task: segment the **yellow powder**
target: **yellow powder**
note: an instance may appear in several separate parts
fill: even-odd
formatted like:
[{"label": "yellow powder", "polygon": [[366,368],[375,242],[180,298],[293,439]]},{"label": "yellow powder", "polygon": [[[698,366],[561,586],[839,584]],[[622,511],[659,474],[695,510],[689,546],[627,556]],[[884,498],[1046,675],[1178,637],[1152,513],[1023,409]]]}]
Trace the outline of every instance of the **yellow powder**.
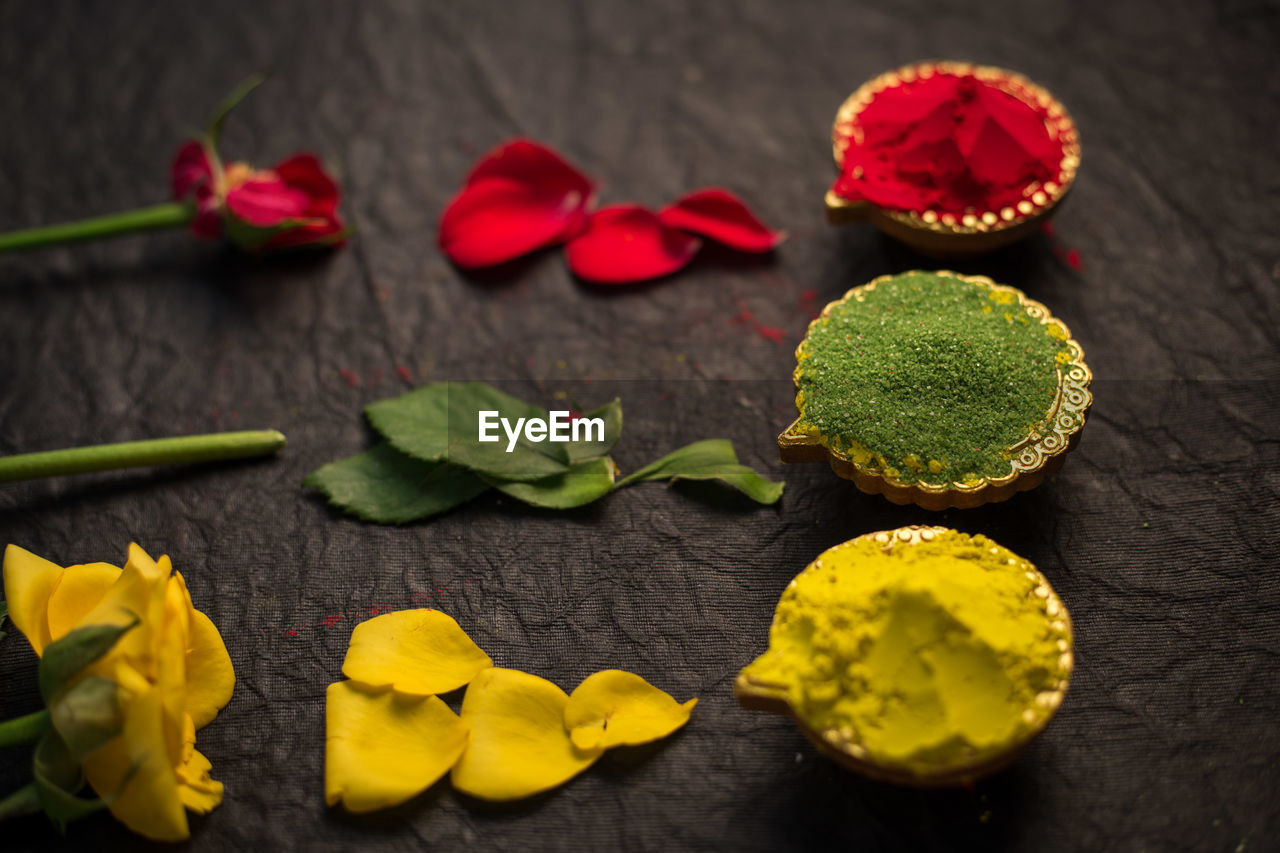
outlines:
[{"label": "yellow powder", "polygon": [[841,731],[844,740],[860,745],[871,763],[906,768],[918,773],[984,761],[1000,754],[1033,734],[1057,705],[1051,693],[1068,678],[1070,637],[1060,605],[1028,562],[986,538],[947,531],[912,546],[898,541],[890,549],[868,538],[847,542],[826,551],[788,587],[777,607],[768,651],[743,672],[754,680],[784,686],[791,709],[815,731]]}]

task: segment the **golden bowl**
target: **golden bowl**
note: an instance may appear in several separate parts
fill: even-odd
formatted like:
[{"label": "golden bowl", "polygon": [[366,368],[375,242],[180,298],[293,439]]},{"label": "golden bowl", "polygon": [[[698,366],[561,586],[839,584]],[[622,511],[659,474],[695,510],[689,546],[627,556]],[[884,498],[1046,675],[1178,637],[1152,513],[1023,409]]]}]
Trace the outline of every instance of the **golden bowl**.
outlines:
[{"label": "golden bowl", "polygon": [[932,61],[908,65],[880,75],[860,86],[839,108],[833,126],[833,153],[838,168],[843,168],[844,155],[852,137],[860,133],[859,115],[881,90],[937,73],[970,74],[1031,106],[1046,109],[1051,130],[1062,146],[1059,181],[1028,184],[1018,205],[996,210],[966,212],[961,216],[935,211],[902,211],[882,208],[870,202],[845,200],[829,189],[825,198],[828,222],[835,224],[869,222],[882,232],[926,256],[942,259],[960,259],[983,254],[1030,236],[1048,219],[1073,185],[1080,162],[1080,144],[1076,125],[1064,107],[1051,93],[1021,75],[1005,69],[958,62]]},{"label": "golden bowl", "polygon": [[[1024,567],[1036,584],[1030,595],[1044,601],[1044,611],[1053,630],[1059,634],[1058,647],[1059,653],[1057,679],[1052,688],[1038,693],[1032,706],[1025,709],[1023,714],[1030,727],[1018,738],[1003,746],[997,755],[982,757],[945,766],[908,766],[878,764],[870,758],[854,733],[834,729],[816,730],[794,711],[788,701],[786,685],[763,681],[741,671],[734,684],[735,698],[743,709],[790,716],[799,730],[821,753],[847,769],[871,779],[917,788],[934,788],[968,784],[1005,768],[1018,758],[1050,722],[1065,697],[1074,663],[1072,626],[1068,612],[1048,581],[1029,561],[1022,560]],[[896,548],[912,547],[951,530],[944,527],[915,525],[865,534],[845,544],[874,541],[886,552]],[[814,567],[812,563],[791,584]]]},{"label": "golden bowl", "polygon": [[[1000,477],[984,477],[975,481],[956,481],[946,484],[906,483],[880,469],[853,461],[844,451],[827,446],[825,437],[800,428],[800,416],[776,439],[782,463],[827,462],[838,476],[852,481],[865,494],[883,494],[890,502],[901,505],[914,504],[928,510],[963,509],[1006,500],[1016,493],[1033,488],[1062,466],[1066,454],[1076,446],[1093,401],[1089,388],[1093,375],[1084,362],[1080,344],[1072,338],[1066,324],[1051,315],[1048,309],[1016,288],[1000,285],[986,277],[963,275],[948,271],[935,271],[930,274],[960,280],[989,290],[1012,294],[1020,307],[1038,323],[1061,326],[1070,359],[1057,367],[1057,393],[1043,420],[1020,441],[1005,450],[1011,461],[1010,473]],[[864,285],[851,289],[841,299],[827,305],[809,326],[810,330],[838,306],[875,288],[877,284],[897,276],[882,276]],[[800,389],[801,360],[806,348],[807,336],[796,349],[797,366],[792,379]],[[797,408],[803,416],[803,403],[797,395]]]}]

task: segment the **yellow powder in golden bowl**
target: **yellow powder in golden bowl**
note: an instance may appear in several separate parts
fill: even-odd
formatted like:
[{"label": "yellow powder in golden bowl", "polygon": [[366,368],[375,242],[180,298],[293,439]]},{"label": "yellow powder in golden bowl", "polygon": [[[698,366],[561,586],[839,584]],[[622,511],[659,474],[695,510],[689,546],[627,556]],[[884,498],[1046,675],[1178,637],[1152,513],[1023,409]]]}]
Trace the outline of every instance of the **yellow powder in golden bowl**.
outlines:
[{"label": "yellow powder in golden bowl", "polygon": [[983,536],[972,536],[944,528],[912,528],[867,535],[828,549],[791,582],[776,608],[768,651],[741,672],[736,690],[747,707],[789,711],[822,749],[869,775],[914,784],[943,784],[971,779],[1004,765],[1046,724],[1063,698],[1072,665],[1070,621],[1063,605],[1034,565]]}]

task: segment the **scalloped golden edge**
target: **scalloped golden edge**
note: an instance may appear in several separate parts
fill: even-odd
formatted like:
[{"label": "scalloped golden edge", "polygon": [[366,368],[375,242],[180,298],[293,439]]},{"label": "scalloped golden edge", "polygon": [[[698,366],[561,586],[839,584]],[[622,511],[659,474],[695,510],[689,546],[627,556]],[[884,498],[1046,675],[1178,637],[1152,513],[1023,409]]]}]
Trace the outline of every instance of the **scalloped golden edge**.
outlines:
[{"label": "scalloped golden edge", "polygon": [[[813,319],[795,353],[797,364],[793,372],[799,416],[777,438],[780,460],[785,463],[827,462],[838,476],[852,481],[865,494],[881,494],[897,505],[913,504],[929,510],[965,509],[1008,499],[1018,492],[1032,489],[1062,466],[1066,454],[1076,447],[1094,399],[1088,389],[1093,376],[1083,359],[1083,351],[1065,323],[1053,316],[1045,306],[1014,287],[1001,285],[984,276],[968,276],[945,270],[931,271],[915,270],[894,275],[884,275],[845,293],[843,297],[826,305],[818,318]],[[1058,324],[1066,333],[1065,345],[1072,351],[1072,358],[1058,368],[1058,389],[1054,400],[1041,425],[1022,442],[1008,449],[1013,456],[1011,474],[999,478],[985,477],[978,483],[952,482],[948,484],[905,483],[850,460],[842,451],[830,449],[819,436],[794,433],[804,412],[799,393],[802,356],[811,330],[839,306],[889,279],[915,274],[948,277],[994,291],[1011,293],[1017,298],[1019,307],[1043,324]],[[1061,422],[1064,416],[1070,420],[1069,428]]]},{"label": "scalloped golden edge", "polygon": [[[1074,643],[1072,623],[1068,612],[1044,575],[1024,558],[1020,558],[1030,566],[1038,583],[1036,594],[1042,589],[1047,611],[1061,624],[1067,647],[1061,652],[1060,667],[1064,674],[1053,689],[1037,695],[1037,704],[1046,711],[1036,725],[999,755],[955,766],[940,772],[917,773],[903,767],[877,765],[865,759],[865,753],[858,744],[842,737],[837,730],[816,731],[808,726],[793,710],[787,701],[785,687],[751,678],[741,671],[734,682],[734,696],[743,709],[790,716],[801,732],[820,752],[845,768],[871,779],[917,788],[937,788],[968,784],[1005,768],[1017,759],[1052,720],[1065,697],[1074,665]],[[857,537],[846,545],[872,538],[881,543],[886,552],[896,546],[912,546],[944,532],[960,532],[941,526],[910,525],[891,530],[873,532]]]},{"label": "scalloped golden edge", "polygon": [[1034,233],[1053,212],[1074,184],[1081,158],[1078,129],[1067,110],[1050,92],[1022,75],[1004,68],[960,62],[937,60],[908,64],[884,73],[864,83],[841,104],[832,127],[833,155],[838,168],[843,168],[843,158],[850,141],[860,130],[856,119],[878,92],[905,82],[939,73],[970,74],[1031,106],[1045,108],[1062,147],[1059,180],[1032,184],[1023,190],[1025,198],[1015,207],[965,214],[959,217],[949,213],[885,210],[869,202],[847,200],[829,190],[824,198],[829,223],[869,222],[893,238],[925,254],[942,258],[960,258],[981,254],[1012,243]]}]

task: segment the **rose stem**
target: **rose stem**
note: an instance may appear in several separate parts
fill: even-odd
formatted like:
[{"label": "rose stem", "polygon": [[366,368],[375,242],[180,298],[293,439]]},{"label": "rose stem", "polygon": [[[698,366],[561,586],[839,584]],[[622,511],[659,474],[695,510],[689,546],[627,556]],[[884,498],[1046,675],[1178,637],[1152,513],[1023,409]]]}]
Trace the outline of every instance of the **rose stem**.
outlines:
[{"label": "rose stem", "polygon": [[181,226],[191,222],[195,215],[194,205],[181,202],[169,202],[127,212],[97,217],[64,224],[36,227],[0,234],[0,253],[42,247],[123,234]]},{"label": "rose stem", "polygon": [[50,716],[48,710],[41,710],[27,715],[11,719],[0,723],[0,748],[19,745],[37,741],[50,726]]},{"label": "rose stem", "polygon": [[117,443],[0,457],[0,482],[124,468],[170,464],[193,463],[267,455],[284,447],[287,438],[276,430],[230,432]]}]

